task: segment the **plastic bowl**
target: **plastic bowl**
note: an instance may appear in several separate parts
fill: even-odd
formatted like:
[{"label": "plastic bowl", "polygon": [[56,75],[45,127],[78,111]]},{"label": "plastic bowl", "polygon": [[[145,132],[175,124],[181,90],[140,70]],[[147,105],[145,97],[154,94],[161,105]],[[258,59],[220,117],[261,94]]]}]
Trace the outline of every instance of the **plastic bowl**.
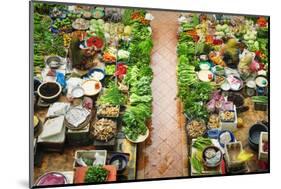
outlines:
[{"label": "plastic bowl", "polygon": [[42,82],[36,77],[34,77],[34,92],[37,92],[38,87],[40,86]]},{"label": "plastic bowl", "polygon": [[45,83],[41,83],[37,90],[38,94],[44,101],[49,102],[51,103],[56,101],[58,98],[62,90],[62,88],[60,84],[56,82],[43,82]]},{"label": "plastic bowl", "polygon": [[263,132],[268,132],[268,127],[261,123],[257,123],[253,125],[249,130],[249,135],[248,139],[250,147],[254,150],[258,150],[260,134],[263,130]]},{"label": "plastic bowl", "polygon": [[217,139],[220,132],[220,130],[218,129],[210,129],[206,131],[206,135],[203,135],[213,139]]},{"label": "plastic bowl", "polygon": [[[209,146],[205,148],[202,153],[202,159],[204,163],[205,166],[210,167],[212,168],[217,167],[221,164],[223,157],[223,155],[221,151],[218,147],[214,146]],[[217,152],[215,153],[219,152],[220,154],[220,158],[216,163],[212,164],[208,163],[206,159],[207,159],[205,151],[206,153],[206,151],[210,149],[213,149]]]},{"label": "plastic bowl", "polygon": [[217,65],[213,67],[212,70],[213,71],[215,75],[222,76],[224,75],[225,71],[224,72],[224,67],[220,66],[221,65]]},{"label": "plastic bowl", "polygon": [[230,134],[231,140],[228,142],[230,143],[235,141],[235,139],[234,135],[231,131],[227,130],[223,130],[225,131],[221,131],[218,136],[218,141],[220,145],[224,148],[225,146],[226,145],[221,142],[221,136],[224,132],[225,134],[226,132]]},{"label": "plastic bowl", "polygon": [[38,178],[38,179],[35,184],[35,186],[45,186],[56,185],[60,185],[67,184],[67,178],[62,173],[56,172],[49,172],[45,174]]},{"label": "plastic bowl", "polygon": [[[87,77],[88,77],[95,80],[102,81],[104,79],[105,75],[105,74],[104,70],[97,68],[96,68],[89,70],[89,71],[87,75]],[[91,75],[96,72],[99,72],[103,74],[102,78],[95,78]]]},{"label": "plastic bowl", "polygon": [[126,169],[128,162],[128,160],[126,156],[121,154],[115,154],[117,155],[113,155],[109,161],[109,164],[112,165],[117,165],[113,163],[116,161],[119,162],[117,166],[117,171],[120,172],[124,171]]}]

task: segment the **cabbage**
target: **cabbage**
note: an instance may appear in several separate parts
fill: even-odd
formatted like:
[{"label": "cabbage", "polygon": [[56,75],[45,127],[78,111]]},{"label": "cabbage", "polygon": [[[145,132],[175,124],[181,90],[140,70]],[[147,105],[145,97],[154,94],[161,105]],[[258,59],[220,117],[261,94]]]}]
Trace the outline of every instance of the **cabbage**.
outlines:
[{"label": "cabbage", "polygon": [[98,19],[97,22],[98,24],[103,25],[104,24],[104,20],[102,19]]},{"label": "cabbage", "polygon": [[126,26],[124,29],[124,34],[126,35],[130,35],[132,31],[132,28],[130,26]]},{"label": "cabbage", "polygon": [[110,32],[110,24],[109,23],[105,23],[104,26],[104,31],[108,33]]}]

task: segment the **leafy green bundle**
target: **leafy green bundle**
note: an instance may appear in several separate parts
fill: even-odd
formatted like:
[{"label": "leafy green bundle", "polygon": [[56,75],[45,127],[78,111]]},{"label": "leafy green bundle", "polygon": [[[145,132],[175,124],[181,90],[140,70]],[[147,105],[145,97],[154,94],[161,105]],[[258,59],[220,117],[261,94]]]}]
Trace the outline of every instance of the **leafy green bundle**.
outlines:
[{"label": "leafy green bundle", "polygon": [[115,84],[114,82],[110,82],[108,85],[108,87],[100,96],[97,101],[97,104],[100,105],[112,105],[114,106],[119,105],[123,105],[125,100],[124,96]]},{"label": "leafy green bundle", "polygon": [[[200,82],[197,77],[195,70],[199,63],[196,57],[196,52],[198,49],[204,50],[204,47],[200,47],[200,45],[195,43],[191,37],[184,32],[179,33],[179,38],[177,50],[178,55],[177,74],[178,93],[178,97],[180,98],[184,105],[184,109],[186,114],[190,117],[205,119],[206,120],[208,116],[207,108],[203,105],[209,98],[210,93],[213,91],[213,86],[209,83],[204,82]],[[190,27],[196,25],[190,24],[187,26],[184,22],[181,27],[187,27],[191,29]]]},{"label": "leafy green bundle", "polygon": [[[130,58],[128,64],[128,68],[126,76],[124,80],[125,84],[129,86],[129,92],[130,96],[129,98],[130,106],[126,110],[123,116],[123,120],[125,124],[123,129],[127,137],[133,140],[137,139],[139,135],[143,135],[147,132],[146,122],[151,116],[151,105],[152,100],[151,89],[151,85],[153,74],[152,70],[150,66],[150,54],[153,46],[150,27],[144,25],[139,22],[131,22],[132,30],[132,39],[128,49],[130,53]],[[126,14],[128,14],[126,17],[132,12],[127,11]],[[141,14],[145,14],[145,12],[141,12]]]},{"label": "leafy green bundle", "polygon": [[49,16],[36,13],[34,15],[34,64],[35,66],[44,67],[44,56],[50,55],[54,55],[65,56],[65,51],[63,41],[63,37],[60,35],[53,35],[49,29],[51,24],[51,20]]},{"label": "leafy green bundle", "polygon": [[125,113],[123,117],[123,120],[125,124],[124,131],[125,133],[130,139],[135,140],[137,139],[139,135],[143,135],[147,132],[146,121],[149,117],[150,118],[152,112],[151,111],[151,107],[149,104],[141,103],[140,103],[135,106],[130,106],[127,108]]},{"label": "leafy green bundle", "polygon": [[86,174],[85,179],[85,183],[98,183],[105,182],[107,178],[108,174],[108,171],[105,169],[100,165],[95,165],[97,166],[90,166],[87,171]]}]

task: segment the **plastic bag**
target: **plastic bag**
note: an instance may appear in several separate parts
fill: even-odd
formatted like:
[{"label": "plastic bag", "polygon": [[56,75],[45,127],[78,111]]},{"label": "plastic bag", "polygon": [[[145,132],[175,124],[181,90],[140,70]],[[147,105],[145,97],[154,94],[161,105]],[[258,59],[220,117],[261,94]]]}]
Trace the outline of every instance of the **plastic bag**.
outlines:
[{"label": "plastic bag", "polygon": [[66,83],[64,74],[59,72],[57,72],[56,75],[56,81],[63,87],[61,88],[65,88],[66,87]]}]

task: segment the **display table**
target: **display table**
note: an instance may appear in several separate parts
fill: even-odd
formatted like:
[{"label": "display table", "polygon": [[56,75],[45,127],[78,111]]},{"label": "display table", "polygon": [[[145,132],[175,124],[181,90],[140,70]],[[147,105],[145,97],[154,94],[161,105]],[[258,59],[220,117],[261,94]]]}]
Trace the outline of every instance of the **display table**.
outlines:
[{"label": "display table", "polygon": [[[96,148],[93,143],[89,145],[82,145],[77,142],[77,138],[70,141],[76,141],[74,146],[74,143],[70,143],[68,142],[64,143],[64,151],[59,153],[55,152],[45,152],[45,149],[40,147],[36,149],[36,153],[41,154],[36,161],[36,165],[34,168],[34,181],[38,178],[43,174],[50,171],[57,171],[62,172],[67,171],[74,171],[73,169],[74,155],[75,151],[80,150],[95,150]],[[127,169],[120,175],[121,179],[128,180],[136,180],[136,167],[137,145],[130,142],[126,139],[124,134],[119,131],[116,138],[116,142],[117,141],[115,146],[112,150],[117,152],[128,153],[129,155],[129,159]],[[42,108],[35,110],[35,116],[36,114],[43,123],[47,114],[47,108]],[[61,102],[67,102],[66,96],[61,96],[59,100]],[[88,132],[88,128],[86,126],[85,131],[81,131],[83,135]],[[66,131],[66,136],[73,135],[73,134]],[[73,133],[77,135],[77,130]]]},{"label": "display table", "polygon": [[[257,120],[261,121],[263,120],[267,121],[268,117],[268,112],[266,111],[256,111],[254,108],[254,104],[251,100],[250,98],[246,98],[245,101],[245,105],[249,107],[249,110],[238,114],[238,117],[242,118],[244,123],[242,128],[238,128],[234,133],[236,140],[242,142],[243,148],[244,150],[253,154],[253,155],[252,159],[247,162],[248,170],[249,168],[248,172],[267,172],[266,166],[264,166],[264,162],[258,160],[258,152],[255,151],[250,148],[250,146],[248,142],[248,135],[250,127],[257,122]],[[188,170],[188,175],[192,176],[196,176],[195,175],[189,160],[188,163],[189,161]],[[188,156],[190,160],[190,158],[193,152],[191,143],[188,147],[189,154]]]},{"label": "display table", "polygon": [[[190,168],[190,175],[193,176],[203,176],[216,175],[220,175],[225,174],[224,167],[225,169],[225,165],[224,160],[221,164],[221,165],[215,168],[208,168],[204,167],[204,171],[203,169],[202,173],[199,173],[192,167],[190,161],[191,161],[189,158]],[[216,139],[211,139],[212,142],[214,146],[218,147],[222,152],[224,155],[224,150],[220,145]],[[192,145],[196,139],[193,139],[191,144],[190,147],[191,156],[197,153],[197,149],[193,147],[192,146]]]}]

